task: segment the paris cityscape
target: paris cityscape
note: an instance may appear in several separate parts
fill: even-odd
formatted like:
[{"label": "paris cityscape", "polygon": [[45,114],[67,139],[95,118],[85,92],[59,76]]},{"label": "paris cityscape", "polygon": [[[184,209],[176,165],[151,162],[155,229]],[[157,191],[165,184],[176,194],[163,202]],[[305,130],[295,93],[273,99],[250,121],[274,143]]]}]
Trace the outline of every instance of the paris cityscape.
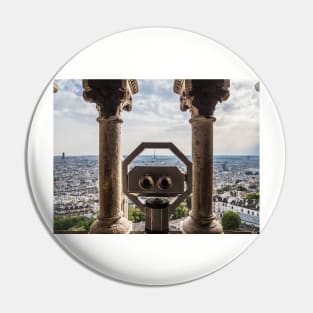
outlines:
[{"label": "paris cityscape", "polygon": [[[214,195],[213,199],[214,211],[218,219],[222,218],[225,211],[232,211],[238,213],[241,219],[241,229],[251,231],[257,233],[259,230],[259,191],[260,187],[259,174],[259,156],[214,156]],[[95,219],[98,211],[99,199],[97,186],[98,182],[98,156],[67,156],[64,154],[59,156],[54,156],[54,214],[55,218],[62,217],[69,217],[82,216],[91,220]],[[153,164],[153,166],[177,166],[182,172],[186,171],[185,165],[178,159],[174,156],[168,155],[142,155],[133,161],[130,168],[135,166]],[[130,200],[125,197],[126,205],[123,212],[133,223],[133,230],[140,230],[144,228],[144,214],[136,221],[133,217],[128,215],[128,210],[136,207]],[[170,229],[178,231],[180,223],[187,214],[190,209],[189,201],[184,201],[181,206],[188,209],[183,216],[172,214],[170,217]]]},{"label": "paris cityscape", "polygon": [[[54,101],[54,197],[53,208],[55,233],[112,233],[127,234],[162,233],[221,234],[258,234],[260,230],[259,98],[260,83],[252,80],[204,79],[145,80],[123,79],[59,79],[53,83]],[[147,167],[153,168],[147,173]]]}]

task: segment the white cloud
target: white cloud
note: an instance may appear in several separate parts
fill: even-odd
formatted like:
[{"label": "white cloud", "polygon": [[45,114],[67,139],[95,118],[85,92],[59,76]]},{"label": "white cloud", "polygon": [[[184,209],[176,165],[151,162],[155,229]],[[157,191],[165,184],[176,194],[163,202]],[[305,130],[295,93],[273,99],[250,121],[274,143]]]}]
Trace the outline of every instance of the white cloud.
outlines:
[{"label": "white cloud", "polygon": [[[191,154],[191,137],[190,112],[180,112],[179,96],[173,93],[173,80],[139,80],[139,93],[133,96],[133,112],[123,112],[124,122],[122,126],[122,154],[128,154],[140,143],[144,141],[169,141],[175,143],[185,154]],[[215,154],[258,154],[259,137],[259,110],[258,95],[254,88],[254,81],[232,81],[230,89],[231,97],[225,102],[217,104],[215,114],[217,119],[214,130],[214,144]],[[98,126],[96,120],[97,112],[94,104],[85,102],[82,98],[81,80],[57,80],[60,90],[55,95],[54,111],[55,127],[55,154],[64,151],[68,154],[97,154],[98,148]]]},{"label": "white cloud", "polygon": [[230,96],[228,100],[216,106],[215,115],[217,119],[214,130],[214,146],[216,154],[258,154],[259,140],[259,97],[254,87],[255,83],[254,81],[231,81],[230,92]]}]

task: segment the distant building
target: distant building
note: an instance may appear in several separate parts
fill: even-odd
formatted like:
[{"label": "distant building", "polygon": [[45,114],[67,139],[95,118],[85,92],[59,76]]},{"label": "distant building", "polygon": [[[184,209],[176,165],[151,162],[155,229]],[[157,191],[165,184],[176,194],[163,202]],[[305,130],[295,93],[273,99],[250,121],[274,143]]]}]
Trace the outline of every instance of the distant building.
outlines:
[{"label": "distant building", "polygon": [[240,216],[243,223],[257,227],[259,227],[259,211],[260,209],[259,204],[259,200],[251,199],[243,199],[232,197],[224,197],[217,195],[213,197],[214,207],[215,212],[218,218],[222,218],[224,212],[228,211],[232,211],[237,212]]}]

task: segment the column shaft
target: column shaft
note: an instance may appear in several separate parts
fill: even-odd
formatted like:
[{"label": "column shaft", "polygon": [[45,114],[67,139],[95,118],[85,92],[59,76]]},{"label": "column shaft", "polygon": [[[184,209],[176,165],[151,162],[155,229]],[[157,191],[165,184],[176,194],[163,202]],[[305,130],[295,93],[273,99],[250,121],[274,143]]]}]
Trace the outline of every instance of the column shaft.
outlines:
[{"label": "column shaft", "polygon": [[99,126],[99,210],[98,219],[102,220],[106,218],[118,219],[122,216],[121,207],[121,159],[120,155],[121,151],[121,144],[120,140],[121,136],[121,125],[122,121],[119,117],[102,118],[104,117],[98,118]]},{"label": "column shaft", "polygon": [[192,188],[192,209],[189,216],[183,221],[182,230],[185,233],[211,233],[216,234],[223,233],[223,229],[219,222],[215,219],[215,215],[213,205],[213,177],[214,173],[213,158],[213,124],[215,120],[214,116],[209,117],[199,116],[195,116],[190,120],[192,127],[192,160],[193,165]]},{"label": "column shaft", "polygon": [[192,117],[190,121],[192,126],[192,161],[193,165],[192,182],[192,208],[190,214],[184,221],[182,225],[182,231],[185,233],[223,233],[223,229],[221,225],[215,218],[213,203],[213,177],[214,173],[213,160],[213,124],[216,118],[213,116],[216,104],[225,100],[229,97],[229,80],[209,80],[194,79],[190,80],[175,80],[174,85],[174,91],[180,95],[181,109],[182,111],[190,110]]},{"label": "column shaft", "polygon": [[121,163],[121,128],[122,118],[115,116],[109,117],[99,117],[97,120],[99,124],[99,212],[96,221],[90,226],[89,233],[128,233],[130,230],[130,225],[127,219],[123,218],[122,208]]},{"label": "column shaft", "polygon": [[89,228],[89,233],[103,233],[114,234],[129,233],[131,226],[127,218],[123,217],[122,200],[121,137],[121,122],[122,124],[121,114],[123,110],[130,111],[132,104],[132,94],[139,92],[136,80],[122,80],[114,79],[110,80],[100,79],[85,79],[83,82],[83,98],[88,102],[96,103],[96,107],[99,113],[98,121],[99,127],[99,211],[96,219]]},{"label": "column shaft", "polygon": [[213,117],[208,118],[199,116],[191,119],[192,131],[192,149],[193,171],[193,177],[192,181],[193,185],[192,210],[191,216],[200,222],[206,222],[214,217],[213,208],[213,176],[214,172],[213,165],[213,123],[216,119]]}]

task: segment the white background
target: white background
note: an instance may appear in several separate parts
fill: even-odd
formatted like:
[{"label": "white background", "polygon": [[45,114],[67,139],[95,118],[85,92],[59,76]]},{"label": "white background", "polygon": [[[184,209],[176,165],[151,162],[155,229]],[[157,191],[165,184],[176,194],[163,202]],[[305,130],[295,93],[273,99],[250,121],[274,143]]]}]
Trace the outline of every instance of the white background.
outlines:
[{"label": "white background", "polygon": [[[312,292],[312,249],[311,236],[312,204],[310,200],[312,181],[312,172],[310,152],[312,127],[311,116],[313,112],[310,90],[312,85],[312,40],[309,1],[298,1],[291,5],[281,1],[241,1],[205,3],[198,1],[160,1],[154,2],[146,1],[118,2],[110,3],[87,1],[22,2],[16,1],[6,2],[0,10],[1,36],[1,153],[1,203],[2,207],[1,232],[1,308],[6,312],[25,310],[53,312],[67,310],[81,312],[96,310],[155,312],[162,310],[186,312],[201,310],[260,312],[276,310],[310,312],[313,307],[310,296]],[[25,139],[32,112],[43,89],[60,66],[79,50],[99,38],[117,31],[140,26],[161,26],[178,27],[195,31],[215,39],[230,48],[250,64],[272,93],[282,120],[286,138],[287,160],[286,176],[280,200],[272,219],[256,242],[240,257],[222,270],[198,281],[173,287],[151,288],[131,286],[106,279],[91,272],[74,261],[53,241],[40,222],[29,195],[25,178],[24,159]]]}]

